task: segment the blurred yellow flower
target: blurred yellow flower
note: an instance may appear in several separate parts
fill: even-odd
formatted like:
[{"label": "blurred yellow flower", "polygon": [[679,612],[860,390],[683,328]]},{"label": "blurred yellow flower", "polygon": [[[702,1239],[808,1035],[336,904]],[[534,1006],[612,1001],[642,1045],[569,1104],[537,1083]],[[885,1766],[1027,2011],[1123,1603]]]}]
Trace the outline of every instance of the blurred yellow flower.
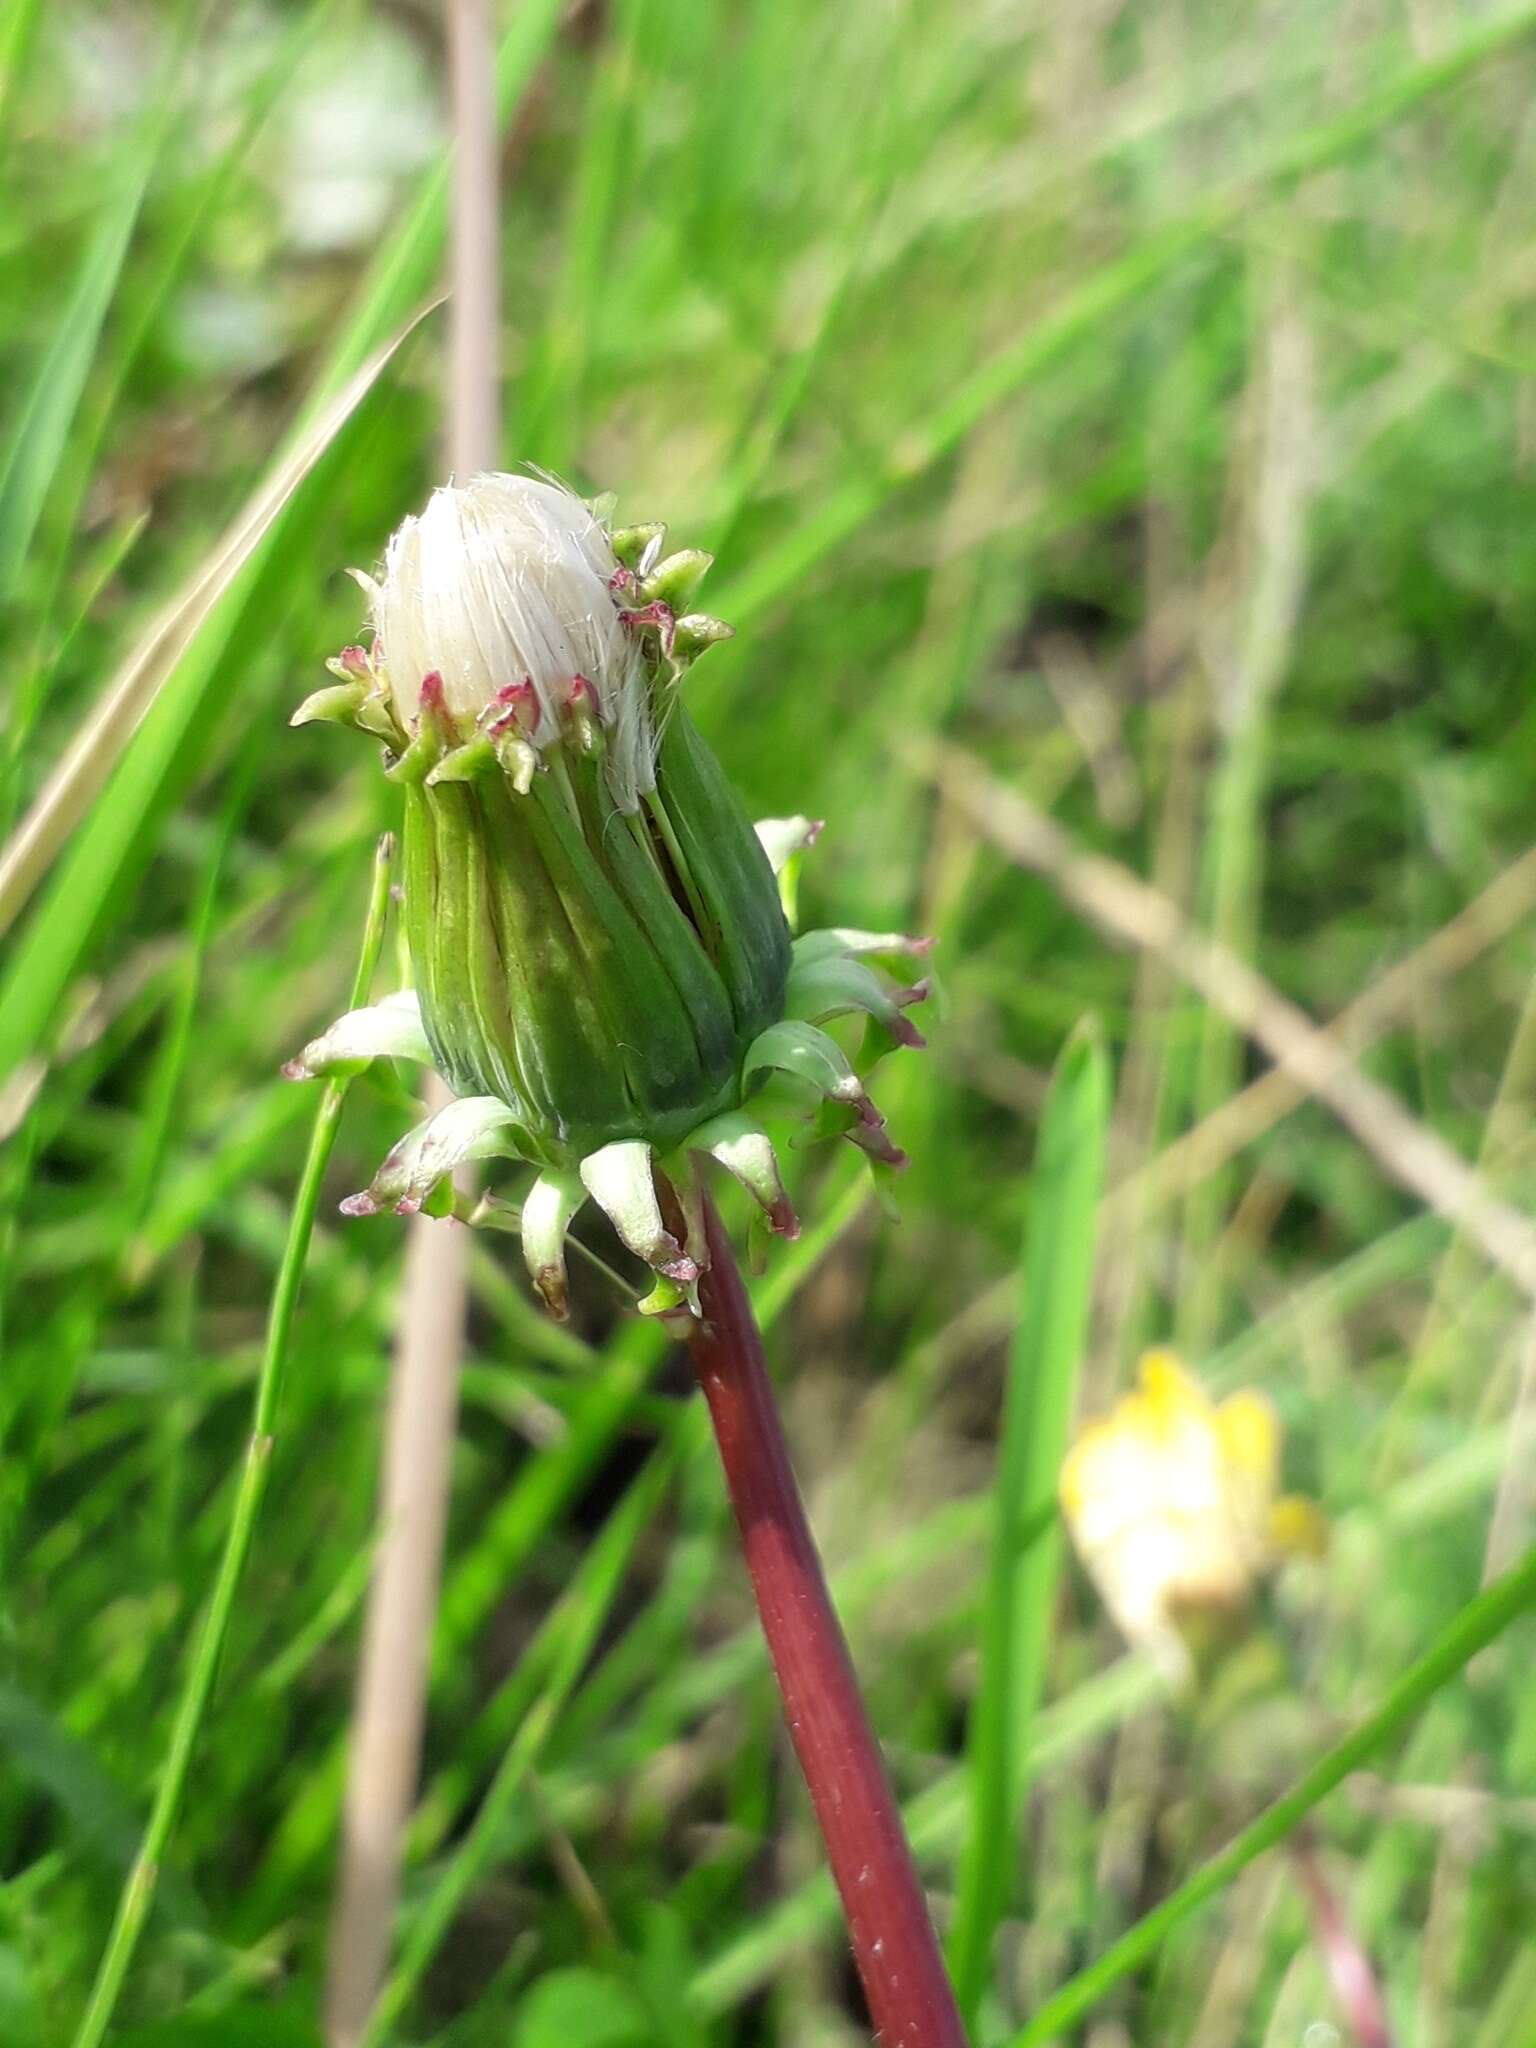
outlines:
[{"label": "blurred yellow flower", "polygon": [[1085,1428],[1064,1462],[1059,1483],[1062,1506],[1076,1547],[1112,1615],[1130,1642],[1149,1651],[1173,1680],[1187,1681],[1202,1650],[1241,1631],[1259,1580],[1288,1554],[1320,1549],[1323,1519],[1311,1501],[1279,1496],[1281,1428],[1271,1404],[1254,1390],[1241,1390],[1217,1405],[1170,1351],[1156,1349],[1142,1357],[1138,1388],[1124,1397],[1106,1418]]}]

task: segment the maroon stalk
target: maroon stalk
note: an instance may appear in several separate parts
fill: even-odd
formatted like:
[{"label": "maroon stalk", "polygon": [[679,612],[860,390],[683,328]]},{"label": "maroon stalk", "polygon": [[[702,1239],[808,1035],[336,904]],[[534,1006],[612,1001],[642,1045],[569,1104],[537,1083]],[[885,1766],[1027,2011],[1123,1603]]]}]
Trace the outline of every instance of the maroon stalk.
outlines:
[{"label": "maroon stalk", "polygon": [[965,2048],[965,2036],[880,1752],[866,1712],[793,1473],[760,1338],[730,1243],[712,1203],[705,1208],[711,1265],[699,1283],[703,1318],[689,1347],[697,1377],[708,1402],[749,1571],[792,1738],[812,1799],[847,1920],[853,1953],[883,2048]]},{"label": "maroon stalk", "polygon": [[1291,1860],[1308,1903],[1315,1939],[1342,2010],[1360,2048],[1393,2048],[1393,2035],[1371,1960],[1351,1927],[1309,1836],[1299,1832],[1290,1845]]}]

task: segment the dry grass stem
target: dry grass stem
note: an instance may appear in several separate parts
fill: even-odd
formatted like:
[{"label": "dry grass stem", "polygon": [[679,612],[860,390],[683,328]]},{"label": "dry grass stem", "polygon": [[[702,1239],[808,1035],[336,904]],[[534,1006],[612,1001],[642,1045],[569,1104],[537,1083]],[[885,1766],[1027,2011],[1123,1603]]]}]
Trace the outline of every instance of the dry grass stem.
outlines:
[{"label": "dry grass stem", "polygon": [[[1355,1058],[1402,1018],[1431,985],[1454,978],[1508,934],[1536,905],[1536,852],[1535,848],[1507,867],[1459,913],[1386,971],[1328,1024],[1327,1035]],[[1111,1200],[1127,1196],[1133,1185],[1144,1182],[1154,1200],[1169,1199],[1239,1153],[1310,1096],[1311,1091],[1293,1070],[1278,1063],[1165,1147],[1158,1156],[1113,1192]]]},{"label": "dry grass stem", "polygon": [[331,1933],[326,2015],[330,2048],[349,2048],[362,2036],[387,1964],[398,1897],[405,1825],[415,1801],[458,1402],[458,1376],[467,1294],[466,1234],[451,1224],[417,1218],[410,1227],[386,1426],[379,1510],[379,1537],[366,1615],[351,1736],[338,1895]]},{"label": "dry grass stem", "polygon": [[1522,1215],[1492,1195],[1472,1168],[1443,1140],[1411,1116],[1391,1092],[1358,1070],[1345,1047],[1318,1027],[1243,960],[1205,935],[1171,902],[1128,869],[1103,856],[1082,852],[1062,828],[959,748],[939,746],[933,771],[948,795],[964,807],[978,829],[1013,860],[1051,880],[1070,904],[1117,941],[1157,953],[1194,989],[1331,1111],[1386,1173],[1453,1224],[1528,1295],[1536,1297],[1536,1232]]},{"label": "dry grass stem", "polygon": [[407,337],[432,308],[427,307],[369,359],[326,406],[233,521],[192,578],[156,615],[112,678],[0,853],[0,933],[10,926],[46,874],[54,858],[101,790],[180,660],[241,569],[245,567],[284,508]]},{"label": "dry grass stem", "polygon": [[[381,1534],[367,1612],[352,1734],[340,1873],[330,1942],[327,2018],[328,2048],[351,2048],[362,2037],[386,1970],[399,1895],[406,1823],[416,1798],[452,1471],[468,1284],[468,1233],[420,1216],[411,1222],[390,1393],[381,1494]],[[447,456],[457,475],[496,466],[499,454],[500,387],[498,145],[490,0],[448,0],[448,27],[454,171],[450,253],[450,376]],[[429,1112],[450,1098],[435,1076],[427,1090]]]}]

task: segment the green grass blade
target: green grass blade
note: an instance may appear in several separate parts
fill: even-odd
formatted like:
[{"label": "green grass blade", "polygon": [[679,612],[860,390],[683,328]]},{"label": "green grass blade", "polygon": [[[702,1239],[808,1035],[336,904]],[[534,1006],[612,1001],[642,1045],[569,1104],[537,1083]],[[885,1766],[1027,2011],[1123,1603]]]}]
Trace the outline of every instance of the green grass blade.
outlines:
[{"label": "green grass blade", "polygon": [[[154,618],[117,671],[0,856],[0,931],[14,920],[93,797],[103,788],[115,765],[163,695],[189,698],[177,727],[189,719],[211,683],[229,633],[264,557],[293,511],[302,486],[339,437],[388,364],[426,313],[419,313],[365,363],[289,447],[186,584]],[[130,832],[143,818],[118,792],[110,809],[124,810]],[[7,1071],[0,1051],[0,1072]]]},{"label": "green grass blade", "polygon": [[[1349,1555],[1356,1540],[1368,1540],[1370,1556],[1383,1557],[1409,1530],[1446,1525],[1487,1496],[1498,1475],[1504,1432],[1495,1428],[1438,1459],[1427,1471],[1397,1485],[1368,1509],[1361,1508],[1335,1531],[1338,1554]],[[750,1931],[727,1942],[700,1970],[689,1993],[702,2010],[721,2011],[763,1984],[803,1952],[810,1941],[836,1927],[840,1908],[828,1875],[820,1873],[755,1922]],[[1166,1686],[1149,1660],[1130,1655],[1043,1707],[1033,1722],[1026,1772],[1034,1777],[1165,1696]],[[961,1846],[966,1831],[969,1789],[964,1765],[956,1765],[907,1805],[908,1832],[918,1856],[939,1858]],[[689,1714],[699,1714],[761,1667],[766,1657],[759,1639],[743,1638],[736,1663],[728,1645],[670,1683],[669,1694],[682,1692]],[[864,1591],[858,1580],[834,1577],[834,1592],[843,1611],[855,1610]],[[684,1725],[689,1715],[680,1713],[658,1724],[667,1730]],[[887,1557],[881,1564],[897,1578],[906,1564]]]},{"label": "green grass blade", "polygon": [[1039,1710],[1060,1565],[1061,1531],[1054,1509],[1058,1472],[1067,1447],[1090,1306],[1098,1203],[1103,1181],[1110,1094],[1108,1059],[1096,1028],[1080,1029],[1062,1053],[1042,1117],[1037,1161],[1030,1184],[1020,1319],[1008,1369],[982,1630],[980,1682],[969,1737],[970,1832],[961,1864],[951,1963],[963,2017],[972,2028],[989,1975],[993,1938],[1006,1907],[1035,1719]]},{"label": "green grass blade", "polygon": [[[85,409],[72,429],[56,492],[57,510],[50,520],[55,552],[33,618],[33,650],[7,727],[6,742],[14,761],[22,756],[52,675],[61,667],[69,639],[82,622],[79,614],[62,634],[53,623],[93,483],[109,440],[122,424],[125,399],[157,328],[196,258],[203,252],[210,225],[304,56],[317,40],[339,0],[319,0],[282,35],[229,140],[207,171],[167,246],[143,265],[146,273],[114,308],[114,328],[98,355],[97,378],[103,388],[99,402]],[[136,520],[119,545],[131,547],[139,524]],[[84,611],[93,610],[98,591],[86,599]],[[12,791],[5,791],[7,827]]]},{"label": "green grass blade", "polygon": [[42,0],[12,0],[0,41],[0,169],[4,164],[12,134],[16,111],[35,47],[37,30],[42,17]]},{"label": "green grass blade", "polygon": [[[630,1323],[569,1421],[568,1435],[535,1464],[507,1494],[473,1550],[461,1560],[446,1581],[434,1654],[438,1676],[457,1658],[491,1614],[503,1588],[528,1559],[579,1482],[612,1441],[649,1380],[666,1348],[666,1334],[651,1321]],[[770,1330],[791,1301],[795,1285],[809,1273],[861,1211],[868,1197],[868,1179],[857,1169],[802,1236],[752,1289],[755,1311],[764,1330]]]},{"label": "green grass blade", "polygon": [[[492,1615],[497,1601],[556,1523],[582,1482],[615,1441],[640,1399],[666,1347],[666,1336],[653,1322],[629,1323],[568,1415],[566,1433],[520,1473],[446,1577],[433,1649],[435,1686],[464,1668],[467,1648]],[[312,1773],[305,1797],[291,1808],[256,1881],[255,1900],[263,1912],[326,1849],[339,1810],[344,1770],[344,1736],[339,1732]],[[765,1333],[784,1314],[807,1277],[860,1215],[871,1197],[867,1168],[853,1160],[828,1189],[821,1212],[751,1291],[756,1315]],[[456,1811],[469,1788],[463,1764],[508,1737],[499,1720],[507,1699],[499,1690],[479,1713],[460,1743],[460,1754],[430,1783],[420,1812],[428,1840],[445,1810]]]},{"label": "green grass blade", "polygon": [[903,437],[892,461],[870,463],[825,495],[810,517],[776,545],[761,549],[752,567],[716,595],[721,614],[739,626],[778,600],[912,480],[948,454],[1001,402],[1083,343],[1099,324],[1135,303],[1188,255],[1228,230],[1251,208],[1258,193],[1327,168],[1536,28],[1536,3],[1526,0],[1503,17],[1474,30],[1442,55],[1408,66],[1350,110],[1290,140],[1265,163],[1218,191],[1198,210],[1150,234],[1078,285],[1054,311],[957,385],[941,408]]},{"label": "green grass blade", "polygon": [[[138,717],[143,722],[16,950],[0,991],[0,1078],[9,1075],[37,1046],[178,761],[188,731],[217,679],[226,633],[255,584],[262,563],[304,483],[332,445],[409,332],[408,328],[364,366],[231,528],[192,584],[158,617],[116,677],[0,859],[0,929],[36,884]],[[203,631],[210,620],[222,623],[224,631]]]},{"label": "green grass blade", "polygon": [[[255,566],[275,551],[292,516],[292,495],[280,494],[263,533],[249,534],[254,507],[270,504],[275,485],[269,480],[194,583],[152,627],[150,642],[140,644],[0,859],[0,929],[13,920],[50,865],[79,812],[78,791],[98,791],[154,692],[144,692],[144,666],[160,660],[168,645],[185,666],[185,724],[211,687],[240,608],[225,549],[238,535],[250,542],[240,553]],[[301,411],[273,475],[276,480],[314,460],[348,409],[342,399],[405,338],[381,347],[381,338],[400,327],[430,288],[439,260],[445,228],[446,168],[438,168],[383,255]],[[0,1077],[31,1050],[135,840],[161,778],[155,762],[106,806],[122,814],[107,829],[88,873],[70,875],[64,897],[69,946],[45,943],[46,962],[53,971],[38,984],[38,999],[6,1006],[6,1030],[0,1034]],[[560,9],[545,0],[519,13],[503,44],[497,66],[502,120],[508,119],[554,32]],[[60,980],[54,955],[71,955]]]},{"label": "green grass blade", "polygon": [[[327,1083],[316,1117],[269,1312],[266,1342],[253,1405],[250,1437],[213,1591],[178,1701],[171,1738],[150,1818],[124,1887],[88,2003],[74,2038],[74,2048],[97,2048],[110,2027],[121,1989],[152,1903],[160,1870],[173,1832],[214,1683],[269,1474],[282,1387],[301,1283],[326,1169],[349,1083],[344,1077]],[[393,849],[389,838],[380,842],[352,1006],[366,1002],[383,941]]]},{"label": "green grass blade", "polygon": [[[802,1960],[809,1945],[837,1926],[840,1908],[830,1874],[823,1870],[765,1913],[760,1914],[697,1971],[688,1988],[689,2003],[702,2014],[722,2013]],[[1136,1656],[1126,1656],[1044,1710],[1034,1724],[1028,1761],[1034,1771],[1068,1760],[1156,1700],[1162,1684],[1151,1664]],[[903,1807],[904,1827],[918,1859],[941,1858],[955,1847],[966,1828],[967,1789],[963,1768],[955,1768],[924,1789]]]},{"label": "green grass blade", "polygon": [[669,1441],[655,1453],[607,1520],[564,1597],[549,1615],[524,1661],[547,1656],[551,1671],[543,1691],[521,1719],[470,1828],[450,1856],[411,1927],[399,1961],[383,1988],[359,2048],[377,2048],[404,2010],[466,1897],[494,1854],[512,1801],[554,1730],[622,1590],[635,1546],[657,1511],[687,1432],[678,1426]]},{"label": "green grass blade", "polygon": [[555,466],[569,462],[579,443],[579,425],[592,348],[601,331],[602,290],[611,267],[611,240],[624,208],[626,151],[632,147],[632,100],[636,84],[636,47],[643,9],[632,6],[617,8],[583,116],[581,153],[572,168],[560,273],[552,285],[542,341],[520,383],[515,429],[521,458]]},{"label": "green grass blade", "polygon": [[1314,1764],[1296,1784],[1156,1908],[1141,1919],[1095,1962],[1064,1985],[1012,2039],[1011,2048],[1035,2048],[1057,2039],[1084,2016],[1108,1990],[1153,1955],[1164,1940],[1192,1914],[1226,1888],[1256,1857],[1284,1840],[1326,1796],[1387,1743],[1445,1685],[1515,1620],[1536,1606],[1536,1551],[1534,1547],[1517,1566],[1464,1607],[1427,1653],[1405,1672],[1376,1710]]},{"label": "green grass blade", "polygon": [[68,1815],[79,1841],[94,1854],[121,1871],[130,1864],[137,1840],[136,1818],[131,1805],[88,1748],[70,1735],[44,1707],[11,1682],[0,1681],[0,1751],[5,1755],[7,1768],[32,1784]]},{"label": "green grass blade", "polygon": [[163,113],[148,130],[133,161],[127,166],[86,247],[70,296],[10,435],[0,475],[0,607],[10,601],[67,442],[151,176],[172,123]]},{"label": "green grass blade", "polygon": [[128,1149],[122,1203],[137,1239],[157,1192],[161,1170],[170,1147],[177,1102],[195,1042],[197,1004],[208,951],[213,938],[229,855],[246,812],[266,750],[250,745],[233,773],[197,903],[188,925],[187,940],[160,1045],[151,1069],[132,1145]]}]

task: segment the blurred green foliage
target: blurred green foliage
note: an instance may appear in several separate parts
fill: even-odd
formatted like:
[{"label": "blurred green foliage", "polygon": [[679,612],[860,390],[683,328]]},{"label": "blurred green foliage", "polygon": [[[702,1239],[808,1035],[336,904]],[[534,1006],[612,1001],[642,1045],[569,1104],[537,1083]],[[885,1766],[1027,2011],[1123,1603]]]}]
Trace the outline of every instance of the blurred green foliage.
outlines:
[{"label": "blurred green foliage", "polygon": [[[1174,1338],[1213,1384],[1260,1383],[1284,1412],[1294,1471],[1337,1524],[1331,1561],[1284,1591],[1291,1690],[1213,1742],[1124,1660],[1080,1577],[1061,1599],[981,2041],[1003,2040],[1056,1986],[1174,1886],[1387,1686],[1527,1534],[1528,1305],[1315,1103],[1214,1123],[1264,1062],[1149,952],[1105,942],[945,789],[946,746],[1169,895],[1321,1022],[1415,955],[1355,1047],[1365,1067],[1518,1205],[1532,1188],[1530,792],[1536,772],[1536,346],[1529,271],[1536,11],[1338,0],[1035,5],[620,0],[507,13],[505,459],[542,463],[721,554],[708,599],[740,632],[697,671],[692,708],[756,811],[827,818],[801,887],[805,920],[933,930],[943,993],[928,1055],[892,1061],[880,1098],[915,1161],[892,1229],[839,1161],[797,1156],[800,1209],[838,1223],[764,1279],[796,1454],[942,1922],[954,1897],[1013,1276],[1046,1074],[1078,1017],[1099,1017],[1118,1077],[1084,1398],[1102,1407],[1146,1340]],[[357,410],[170,686],[51,882],[6,937],[0,1521],[6,1556],[0,1683],[0,2041],[69,2038],[160,1761],[183,1658],[228,1523],[269,1297],[314,1100],[275,1070],[340,1005],[389,793],[345,737],[284,728],[359,615],[349,580],[438,475],[443,330],[429,319]],[[303,413],[431,288],[441,52],[432,8],[13,5],[0,27],[0,667],[7,711],[0,822],[13,828],[146,623],[203,564]],[[558,1677],[557,1602],[609,1585],[594,1648],[396,2033],[401,2042],[821,2043],[860,2039],[857,2005],[729,1537],[711,1446],[661,1345],[588,1282],[570,1330],[543,1322],[497,1245],[479,1246],[442,1625],[403,1933],[420,1923],[511,1738]],[[265,1512],[166,1881],[125,2000],[123,2042],[303,2042],[317,1998],[401,1238],[331,1216],[313,1246]],[[1316,1824],[1328,1868],[1378,1969],[1404,2045],[1506,2048],[1534,1996],[1536,1712],[1525,1637],[1512,1633]],[[1269,1861],[1105,2000],[1097,2042],[1278,2045],[1341,2024],[1284,1867]],[[402,1124],[403,1081],[377,1073],[352,1090],[329,1192],[361,1187]],[[596,1569],[592,1547],[639,1485],[662,1501]]]}]

